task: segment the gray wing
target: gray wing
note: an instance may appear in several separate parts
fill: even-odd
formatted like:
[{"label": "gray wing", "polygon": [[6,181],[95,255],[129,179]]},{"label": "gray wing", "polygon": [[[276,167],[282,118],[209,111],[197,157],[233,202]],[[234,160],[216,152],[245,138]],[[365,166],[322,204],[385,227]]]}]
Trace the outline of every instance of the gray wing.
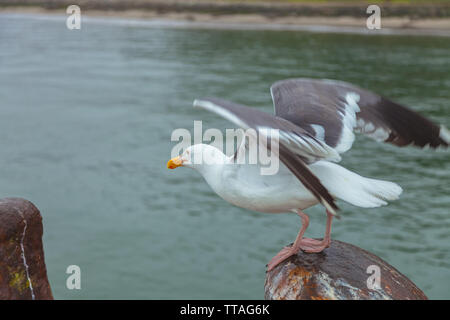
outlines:
[{"label": "gray wing", "polygon": [[244,129],[255,129],[258,135],[267,135],[267,129],[276,129],[279,135],[278,141],[279,143],[278,155],[280,160],[325,207],[335,215],[338,209],[335,200],[314,174],[309,169],[305,164],[320,159],[334,160],[338,161],[340,158],[336,151],[325,143],[319,140],[302,128],[282,118],[260,111],[256,109],[215,98],[198,99],[194,101],[194,107],[199,107],[217,114],[229,120]]},{"label": "gray wing", "polygon": [[340,153],[344,152],[351,148],[355,138],[353,132],[363,133],[376,140],[393,144],[399,146],[414,145],[420,147],[429,146],[433,148],[441,147],[448,147],[450,139],[448,130],[443,126],[439,126],[417,113],[405,107],[369,91],[341,81],[300,78],[278,81],[272,85],[271,92],[276,115],[296,124],[326,143]]},{"label": "gray wing", "polygon": [[334,161],[342,160],[337,152],[323,141],[317,138],[306,130],[287,120],[261,111],[257,109],[216,98],[205,98],[203,99],[198,99],[194,101],[194,107],[199,107],[218,114],[244,129],[255,129],[258,133],[268,135],[264,130],[271,129],[278,130],[280,142],[283,142],[287,148],[302,158],[304,162],[311,163],[322,159]]}]

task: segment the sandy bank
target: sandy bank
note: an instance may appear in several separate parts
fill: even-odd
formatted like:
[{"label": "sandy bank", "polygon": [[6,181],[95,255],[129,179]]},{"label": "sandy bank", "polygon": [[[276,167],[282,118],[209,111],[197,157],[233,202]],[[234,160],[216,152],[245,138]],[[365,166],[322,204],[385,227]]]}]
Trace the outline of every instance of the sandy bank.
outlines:
[{"label": "sandy bank", "polygon": [[[304,4],[245,3],[245,7],[250,5],[253,11],[237,10],[236,5],[241,9],[242,3],[224,2],[213,3],[198,0],[194,1],[185,1],[182,7],[178,1],[167,1],[161,6],[161,2],[155,0],[118,2],[113,0],[107,2],[94,0],[89,2],[79,1],[83,16],[93,18],[110,18],[133,19],[145,21],[158,22],[163,25],[175,27],[240,29],[293,30],[333,32],[342,32],[372,34],[406,34],[450,36],[450,16],[445,16],[445,10],[441,10],[439,14],[421,17],[417,15],[385,15],[386,9],[382,4],[381,30],[367,30],[366,23],[368,15],[365,11],[365,5],[353,6],[353,10],[357,8],[358,15],[352,14],[337,17],[327,4],[320,3],[315,5],[308,4],[308,6],[318,8],[317,15],[308,15],[286,12],[285,8],[303,8]],[[50,14],[65,15],[65,5],[67,1],[41,1],[37,0],[23,1],[8,1],[0,0],[0,13]],[[411,11],[412,6],[403,6],[406,13]],[[211,7],[217,9],[218,5],[221,11],[211,11]],[[450,9],[450,6],[443,5],[442,7]],[[340,4],[348,9],[348,5]],[[18,5],[25,2],[26,6]]]},{"label": "sandy bank", "polygon": [[296,17],[301,16],[309,17],[313,16],[332,17],[344,16],[349,17],[356,17],[365,16],[368,5],[376,3],[381,7],[383,17],[436,18],[450,18],[450,3],[442,1],[434,2],[427,2],[415,1],[411,3],[392,3],[388,1],[383,2],[378,0],[371,1],[313,2],[299,2],[276,0],[247,1],[231,0],[106,0],[60,0],[0,0],[0,7],[17,6],[32,6],[50,9],[61,9],[75,3],[85,10],[117,11],[136,10],[155,11],[159,13],[175,12],[180,13],[207,13],[215,15],[238,15],[257,14],[269,17],[292,16]]}]

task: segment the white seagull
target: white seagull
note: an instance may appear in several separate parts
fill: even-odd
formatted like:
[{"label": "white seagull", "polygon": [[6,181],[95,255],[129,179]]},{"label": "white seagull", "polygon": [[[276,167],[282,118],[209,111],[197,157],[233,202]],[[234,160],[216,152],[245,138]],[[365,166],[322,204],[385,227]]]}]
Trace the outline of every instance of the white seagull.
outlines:
[{"label": "white seagull", "polygon": [[[390,143],[401,147],[409,145],[420,147],[448,147],[450,139],[449,131],[443,126],[439,126],[415,112],[372,92],[341,81],[300,78],[278,81],[271,86],[271,93],[274,105],[275,116],[256,109],[215,98],[194,100],[194,107],[199,107],[218,114],[244,129],[254,129],[261,136],[266,128],[278,130],[280,168],[275,175],[261,175],[259,166],[236,161],[244,157],[248,146],[244,139],[233,156],[227,156],[212,145],[198,144],[189,147],[179,156],[169,160],[166,167],[173,169],[179,166],[189,167],[197,170],[216,193],[225,200],[237,206],[255,211],[271,213],[294,212],[302,219],[302,226],[293,244],[282,249],[268,264],[268,271],[300,250],[311,253],[320,252],[329,246],[332,219],[337,213],[336,199],[340,199],[358,207],[369,208],[378,207],[398,198],[403,189],[395,183],[363,177],[337,164],[341,160],[340,154],[350,149],[355,139],[354,132],[363,133],[376,140]],[[303,237],[310,220],[303,210],[320,203],[326,208],[327,219],[325,236],[321,241]],[[208,157],[216,160],[198,164],[193,160],[198,154],[202,158]]]}]

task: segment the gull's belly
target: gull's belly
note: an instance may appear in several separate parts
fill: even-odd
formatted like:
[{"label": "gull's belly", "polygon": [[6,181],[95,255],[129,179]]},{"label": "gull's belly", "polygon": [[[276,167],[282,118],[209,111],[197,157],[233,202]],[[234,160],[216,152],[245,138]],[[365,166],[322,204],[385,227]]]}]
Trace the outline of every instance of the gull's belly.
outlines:
[{"label": "gull's belly", "polygon": [[291,173],[280,170],[279,174],[268,176],[261,175],[253,170],[248,170],[244,173],[241,172],[234,177],[228,177],[226,186],[215,191],[225,200],[239,207],[259,212],[276,213],[288,212],[294,209],[305,209],[318,203],[316,199]]},{"label": "gull's belly", "polygon": [[300,209],[302,210],[311,207],[319,202],[314,198],[305,193],[304,197],[301,197],[298,192],[294,197],[287,197],[282,195],[274,197],[273,194],[266,197],[259,195],[258,196],[246,197],[246,195],[241,194],[237,196],[227,198],[223,197],[227,201],[235,205],[249,210],[267,213],[282,213],[291,211],[295,209]]}]

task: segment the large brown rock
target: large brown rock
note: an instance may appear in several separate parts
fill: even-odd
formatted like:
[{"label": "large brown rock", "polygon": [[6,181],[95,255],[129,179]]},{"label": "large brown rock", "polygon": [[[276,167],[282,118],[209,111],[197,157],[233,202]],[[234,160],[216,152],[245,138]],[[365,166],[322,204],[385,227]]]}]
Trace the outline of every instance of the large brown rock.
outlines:
[{"label": "large brown rock", "polygon": [[[384,299],[393,300],[422,300],[427,298],[421,290],[405,276],[389,264],[373,254],[353,245],[339,241],[333,240],[329,248],[320,253],[308,253],[300,252],[296,255],[291,257],[266,274],[265,289],[265,298],[277,300],[378,300]],[[379,272],[379,286],[374,287],[373,276],[377,268]]]},{"label": "large brown rock", "polygon": [[43,251],[42,238],[43,231],[42,218],[38,209],[30,202],[26,200],[18,198],[6,198],[0,200],[0,299],[53,299],[51,289],[48,281]]}]

